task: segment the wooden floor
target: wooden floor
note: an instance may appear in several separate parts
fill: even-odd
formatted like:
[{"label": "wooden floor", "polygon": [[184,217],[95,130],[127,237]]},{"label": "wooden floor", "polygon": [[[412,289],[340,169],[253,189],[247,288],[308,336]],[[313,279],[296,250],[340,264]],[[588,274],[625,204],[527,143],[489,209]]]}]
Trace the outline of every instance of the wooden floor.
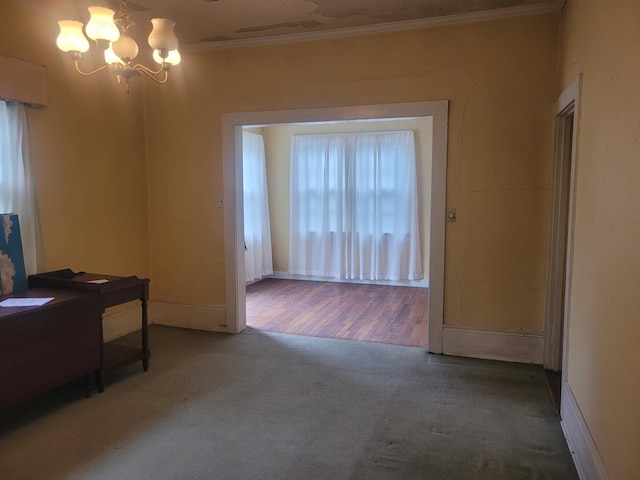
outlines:
[{"label": "wooden floor", "polygon": [[427,347],[428,288],[420,288],[294,280],[264,279],[247,287],[246,303],[247,311],[247,326],[259,330],[300,335],[412,346]]}]

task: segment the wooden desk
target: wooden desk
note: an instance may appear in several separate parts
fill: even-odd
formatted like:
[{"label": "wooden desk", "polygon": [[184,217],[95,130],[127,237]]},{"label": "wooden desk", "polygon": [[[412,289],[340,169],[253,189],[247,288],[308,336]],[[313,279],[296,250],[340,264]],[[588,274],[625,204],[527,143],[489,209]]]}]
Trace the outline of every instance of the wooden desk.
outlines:
[{"label": "wooden desk", "polygon": [[86,378],[87,396],[89,392],[88,376],[94,372],[98,382],[102,384],[102,310],[97,294],[41,288],[37,288],[14,294],[0,296],[0,301],[10,298],[23,297],[55,297],[52,301],[42,306],[32,307],[0,307],[0,409],[6,408],[82,376]]},{"label": "wooden desk", "polygon": [[[112,342],[105,343],[103,349],[104,355],[102,372],[105,376],[117,369],[142,361],[144,371],[148,370],[150,354],[148,339],[147,305],[149,294],[149,279],[145,278],[141,279],[135,276],[125,277],[82,272],[73,272],[71,268],[28,276],[29,287],[46,287],[69,290],[92,292],[98,295],[100,304],[103,310],[109,307],[135,300],[140,300],[142,309],[141,322],[141,348],[132,348]],[[103,384],[99,381],[98,390],[103,392]],[[103,283],[91,283],[102,280],[108,280]]]}]

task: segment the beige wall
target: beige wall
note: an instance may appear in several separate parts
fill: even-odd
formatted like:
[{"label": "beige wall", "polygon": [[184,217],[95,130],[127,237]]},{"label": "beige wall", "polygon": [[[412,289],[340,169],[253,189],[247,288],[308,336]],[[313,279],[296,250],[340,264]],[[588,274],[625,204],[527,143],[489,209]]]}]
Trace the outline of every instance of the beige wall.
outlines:
[{"label": "beige wall", "polygon": [[270,218],[272,230],[272,243],[274,272],[288,272],[290,217],[290,201],[289,197],[290,187],[290,154],[291,136],[299,134],[342,133],[411,130],[415,132],[419,215],[419,229],[421,245],[423,277],[428,278],[429,266],[429,230],[430,212],[429,208],[431,173],[432,117],[418,119],[387,121],[335,123],[309,125],[275,126],[263,129],[267,167]]},{"label": "beige wall", "polygon": [[42,267],[50,270],[68,267],[78,270],[103,272],[119,275],[149,276],[147,190],[143,98],[141,88],[134,87],[128,96],[107,73],[86,79],[73,71],[73,63],[56,48],[55,41],[58,31],[56,18],[46,10],[3,1],[0,23],[0,54],[47,66],[49,106],[43,109],[28,109],[31,151],[35,169],[37,197],[39,204],[46,264]]},{"label": "beige wall", "polygon": [[161,86],[136,78],[128,96],[106,75],[84,78],[74,72],[67,58],[54,47],[57,29],[54,15],[11,2],[3,12],[0,53],[48,66],[50,107],[29,113],[48,269],[66,267],[152,276],[152,298],[187,304],[224,306],[223,208],[218,208],[216,198],[222,194],[221,121],[222,112],[290,109],[438,100],[450,100],[447,198],[449,206],[457,208],[458,222],[447,226],[444,316],[447,324],[515,330],[542,330],[552,136],[549,112],[557,94],[556,65],[558,15],[547,15],[340,39],[219,51],[185,52],[183,63],[173,70],[169,85]]},{"label": "beige wall", "polygon": [[211,305],[224,303],[223,216],[213,200],[222,193],[221,113],[440,100],[450,100],[447,198],[449,205],[458,209],[458,223],[447,225],[444,321],[450,324],[519,330],[542,330],[547,243],[552,131],[550,113],[556,93],[558,15],[544,15],[489,22],[341,39],[220,51],[186,52],[171,88],[151,86],[148,90],[147,113],[149,160],[151,243],[153,278],[158,298]]},{"label": "beige wall", "polygon": [[637,346],[640,335],[640,296],[637,291],[640,280],[640,190],[637,185],[640,175],[640,133],[638,82],[640,75],[640,3],[633,1],[618,2],[615,9],[605,0],[569,0],[562,18],[560,84],[564,89],[582,72],[583,78],[578,125],[575,207],[575,233],[569,324],[569,384],[612,480],[630,480],[640,477],[640,359]]}]

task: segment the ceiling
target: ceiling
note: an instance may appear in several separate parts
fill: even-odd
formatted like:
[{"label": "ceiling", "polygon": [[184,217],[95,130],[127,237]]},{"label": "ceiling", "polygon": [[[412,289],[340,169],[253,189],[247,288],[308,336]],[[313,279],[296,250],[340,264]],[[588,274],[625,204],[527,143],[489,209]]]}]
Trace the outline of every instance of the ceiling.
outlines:
[{"label": "ceiling", "polygon": [[[126,2],[131,18],[139,25],[134,29],[147,28],[147,21],[154,17],[165,17],[173,19],[176,23],[175,30],[183,48],[191,49],[224,47],[265,43],[271,43],[403,29],[509,16],[559,11],[567,0],[132,0]],[[121,0],[13,0],[46,8],[55,20],[76,19],[86,23],[88,19],[87,5],[107,5],[118,12]]]}]

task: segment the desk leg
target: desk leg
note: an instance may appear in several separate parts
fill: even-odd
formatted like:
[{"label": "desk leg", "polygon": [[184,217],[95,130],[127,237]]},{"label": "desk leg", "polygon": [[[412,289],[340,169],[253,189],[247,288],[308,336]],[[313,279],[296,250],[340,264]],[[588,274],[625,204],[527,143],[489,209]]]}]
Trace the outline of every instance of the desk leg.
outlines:
[{"label": "desk leg", "polygon": [[104,389],[104,385],[103,378],[102,369],[99,369],[95,371],[95,376],[97,387],[99,393],[103,393]]},{"label": "desk leg", "polygon": [[88,374],[84,376],[85,396],[86,398],[90,398],[91,394],[91,376],[92,375]]},{"label": "desk leg", "polygon": [[142,305],[142,339],[143,361],[143,370],[146,372],[149,366],[149,358],[150,356],[148,338],[148,330],[147,307],[147,302],[146,298],[141,299]]}]

